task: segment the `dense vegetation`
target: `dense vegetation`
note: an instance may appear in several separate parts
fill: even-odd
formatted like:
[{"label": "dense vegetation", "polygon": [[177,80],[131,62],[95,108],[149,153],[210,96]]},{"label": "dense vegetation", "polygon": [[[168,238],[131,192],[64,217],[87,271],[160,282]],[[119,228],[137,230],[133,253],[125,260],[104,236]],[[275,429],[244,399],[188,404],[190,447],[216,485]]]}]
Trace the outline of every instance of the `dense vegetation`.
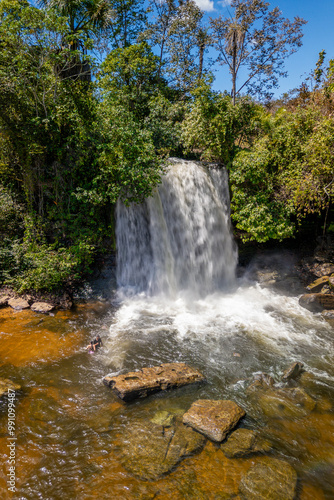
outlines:
[{"label": "dense vegetation", "polygon": [[[149,195],[159,182],[167,158],[171,155],[214,161],[229,168],[232,194],[232,217],[236,230],[243,241],[281,240],[294,236],[310,218],[319,220],[323,231],[333,231],[330,219],[334,194],[333,131],[334,62],[326,68],[325,53],[321,52],[311,80],[279,101],[271,101],[272,90],[284,74],[282,61],[300,46],[304,21],[298,18],[291,22],[283,17],[277,8],[270,11],[267,3],[260,0],[233,0],[234,18],[205,20],[203,14],[192,0],[143,3],[139,0],[43,0],[34,4],[25,0],[0,0],[0,284],[12,285],[17,291],[57,289],[74,283],[90,270],[97,255],[114,247],[113,208],[119,197],[126,203],[139,202]],[[211,90],[216,64],[226,64],[230,71],[232,92]],[[246,67],[248,78],[237,87],[239,67]]]}]

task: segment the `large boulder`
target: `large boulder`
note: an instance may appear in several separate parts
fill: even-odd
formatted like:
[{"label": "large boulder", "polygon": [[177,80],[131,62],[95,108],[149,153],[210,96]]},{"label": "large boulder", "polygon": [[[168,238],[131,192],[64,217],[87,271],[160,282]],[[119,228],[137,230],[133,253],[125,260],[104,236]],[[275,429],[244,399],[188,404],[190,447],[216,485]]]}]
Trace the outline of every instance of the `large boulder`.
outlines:
[{"label": "large boulder", "polygon": [[137,398],[143,398],[153,393],[170,389],[176,388],[190,384],[204,381],[205,377],[197,370],[188,366],[183,363],[168,363],[150,368],[146,367],[136,372],[129,372],[123,375],[119,375],[114,377],[106,376],[103,380],[104,384],[111,388],[114,393],[121,399],[125,401],[130,401]]},{"label": "large boulder", "polygon": [[31,309],[35,312],[40,313],[47,313],[53,310],[54,308],[55,307],[51,304],[44,302],[35,302],[31,305]]},{"label": "large boulder", "polygon": [[17,310],[27,309],[30,307],[28,301],[24,299],[20,298],[12,298],[8,300],[8,305],[14,309]]},{"label": "large boulder", "polygon": [[[177,464],[185,457],[193,454],[201,450],[206,440],[203,436],[195,431],[179,422],[174,425],[162,426],[155,423],[155,417],[150,422],[137,420],[134,424],[124,431],[123,440],[124,445],[121,451],[121,460],[124,467],[133,474],[138,477],[145,480],[155,480],[174,469]],[[174,419],[172,414],[168,424]]]},{"label": "large boulder", "polygon": [[296,494],[297,478],[297,474],[293,467],[284,461],[267,457],[265,457],[254,465],[242,479],[239,487],[239,491],[242,498],[246,500],[293,500]]},{"label": "large boulder", "polygon": [[323,309],[330,310],[334,309],[334,294],[311,293],[313,294],[306,294],[302,295],[299,299],[299,304],[303,307],[307,309],[312,312],[322,312]]},{"label": "large boulder", "polygon": [[259,436],[255,431],[241,428],[231,433],[226,442],[221,444],[221,448],[225,456],[229,458],[236,458],[248,456],[254,453],[263,453],[267,452],[272,448],[269,442],[259,437]]},{"label": "large boulder", "polygon": [[197,400],[192,405],[188,411],[183,416],[183,422],[206,436],[210,439],[217,442],[221,442],[226,436],[237,424],[242,417],[246,414],[244,410],[234,402],[229,400]]}]

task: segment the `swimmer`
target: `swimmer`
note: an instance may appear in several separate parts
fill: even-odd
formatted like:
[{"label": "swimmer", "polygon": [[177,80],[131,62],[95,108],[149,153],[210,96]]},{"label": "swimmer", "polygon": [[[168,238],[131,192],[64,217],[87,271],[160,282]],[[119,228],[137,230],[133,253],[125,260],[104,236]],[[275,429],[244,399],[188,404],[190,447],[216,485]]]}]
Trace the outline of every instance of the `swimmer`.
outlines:
[{"label": "swimmer", "polygon": [[97,335],[94,341],[94,346],[96,350],[100,347],[104,346],[103,345],[101,337],[98,335]]},{"label": "swimmer", "polygon": [[93,341],[91,341],[89,345],[86,348],[90,353],[95,352],[96,349]]}]

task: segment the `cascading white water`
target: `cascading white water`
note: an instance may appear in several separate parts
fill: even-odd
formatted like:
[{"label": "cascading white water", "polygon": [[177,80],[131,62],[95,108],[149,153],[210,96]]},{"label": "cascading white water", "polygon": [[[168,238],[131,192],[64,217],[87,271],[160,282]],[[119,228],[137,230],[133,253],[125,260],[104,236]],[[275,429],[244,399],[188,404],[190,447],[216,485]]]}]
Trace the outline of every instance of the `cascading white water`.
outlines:
[{"label": "cascading white water", "polygon": [[[297,296],[285,295],[269,288],[264,288],[246,276],[236,281],[235,274],[237,251],[231,233],[229,218],[229,197],[227,173],[223,170],[204,167],[199,163],[173,159],[159,187],[144,204],[127,207],[119,203],[117,209],[118,282],[121,305],[114,316],[110,331],[110,350],[105,362],[114,370],[133,369],[168,361],[187,361],[201,367],[212,380],[219,380],[215,390],[223,386],[225,391],[229,380],[247,377],[259,370],[278,372],[290,361],[301,358],[307,367],[324,380],[333,380],[333,344],[328,323],[299,306]],[[235,364],[234,351],[241,355],[242,364]]]},{"label": "cascading white water", "polygon": [[196,162],[172,159],[160,186],[143,205],[132,205],[128,207],[119,202],[117,208],[117,237],[118,259],[117,275],[118,287],[129,288],[137,292],[144,291],[155,295],[161,293],[171,296],[182,290],[190,291],[194,294],[204,296],[215,290],[229,287],[234,283],[237,258],[236,247],[233,242],[230,228],[228,178],[227,171],[211,167],[207,168]]}]

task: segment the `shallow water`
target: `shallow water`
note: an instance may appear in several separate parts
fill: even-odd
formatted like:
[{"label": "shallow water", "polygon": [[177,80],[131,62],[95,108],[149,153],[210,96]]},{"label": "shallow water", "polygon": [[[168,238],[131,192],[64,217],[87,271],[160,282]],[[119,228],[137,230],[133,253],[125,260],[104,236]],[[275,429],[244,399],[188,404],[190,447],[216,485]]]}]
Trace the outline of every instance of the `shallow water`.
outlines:
[{"label": "shallow water", "polygon": [[[138,478],[124,468],[122,458],[126,445],[126,430],[140,420],[151,420],[158,411],[185,412],[197,398],[234,399],[248,412],[241,426],[258,430],[274,444],[271,455],[289,461],[297,471],[299,479],[299,498],[333,498],[334,484],[334,454],[333,327],[320,318],[299,307],[297,297],[280,293],[255,282],[240,281],[232,294],[217,293],[194,301],[185,294],[181,294],[173,301],[162,296],[148,297],[143,294],[115,304],[97,302],[81,306],[72,312],[58,312],[53,316],[44,316],[29,311],[15,312],[8,308],[0,310],[0,332],[7,348],[2,350],[0,376],[21,384],[16,407],[16,465],[17,491],[15,499],[101,498],[133,499],[140,498],[225,498],[222,494],[237,495],[240,478],[259,457],[240,459],[227,459],[217,445],[208,443],[200,454],[185,459],[168,475],[155,481],[146,481]],[[102,377],[109,373],[119,373],[170,361],[183,361],[199,369],[207,376],[207,384],[155,395],[128,405],[119,402],[102,383]],[[255,373],[265,371],[278,381],[284,369],[294,360],[303,360],[308,375],[299,384],[318,403],[311,412],[296,419],[265,416],[257,402],[247,395],[246,388]],[[1,446],[3,478],[0,483],[3,498],[11,497],[5,482],[8,438],[6,406],[3,400],[1,408]],[[90,355],[83,349],[97,332],[106,341],[103,348],[97,355]]]}]

